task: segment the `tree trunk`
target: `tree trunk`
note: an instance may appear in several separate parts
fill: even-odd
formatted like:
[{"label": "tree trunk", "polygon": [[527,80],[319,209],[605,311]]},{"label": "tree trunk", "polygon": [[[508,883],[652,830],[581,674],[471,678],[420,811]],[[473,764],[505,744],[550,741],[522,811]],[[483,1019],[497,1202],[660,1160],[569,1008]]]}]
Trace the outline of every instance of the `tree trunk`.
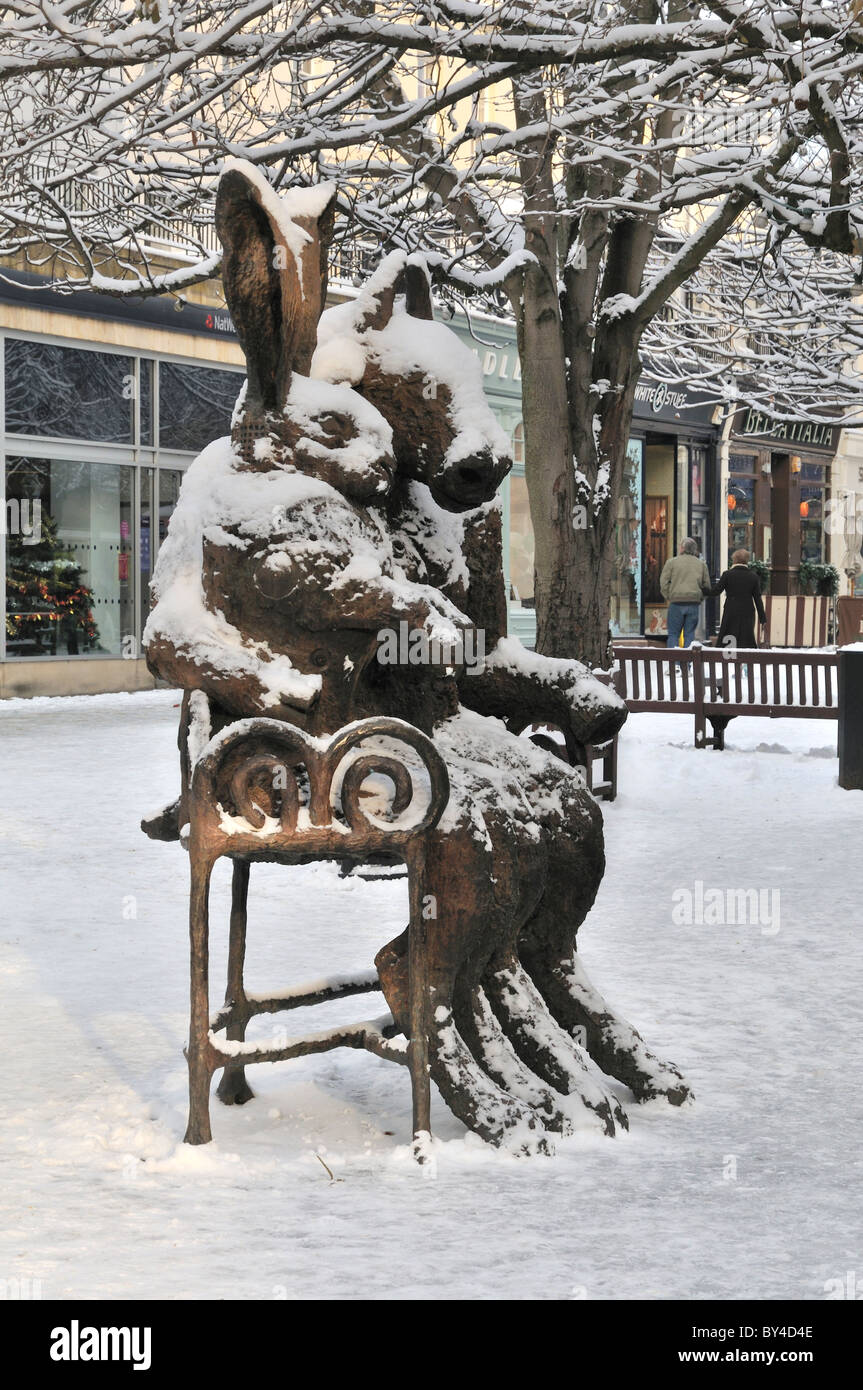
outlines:
[{"label": "tree trunk", "polygon": [[615,530],[624,458],[629,438],[635,386],[639,369],[637,351],[631,344],[620,343],[609,379],[617,389],[602,397],[581,391],[571,400],[567,391],[567,367],[561,319],[549,287],[550,277],[531,267],[525,272],[516,311],[522,372],[522,403],[525,437],[525,467],[535,545],[535,592],[538,652],[555,657],[576,657],[595,667],[610,665],[610,603],[615,564]]}]

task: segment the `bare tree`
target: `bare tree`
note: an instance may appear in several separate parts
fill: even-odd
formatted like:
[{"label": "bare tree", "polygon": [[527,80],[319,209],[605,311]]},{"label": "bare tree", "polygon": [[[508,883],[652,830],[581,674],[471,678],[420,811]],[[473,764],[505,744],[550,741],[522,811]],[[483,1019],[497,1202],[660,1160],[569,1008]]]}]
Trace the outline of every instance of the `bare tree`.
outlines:
[{"label": "bare tree", "polygon": [[[322,176],[338,180],[341,201],[377,240],[426,252],[440,285],[466,305],[509,307],[516,321],[521,362],[528,488],[535,539],[538,647],[547,654],[606,660],[616,517],[636,386],[645,354],[663,380],[692,382],[720,404],[749,399],[777,419],[805,410],[815,419],[849,418],[860,392],[852,361],[860,349],[860,138],[863,32],[858,3],[757,0],[542,0],[480,5],[469,0],[215,4],[142,0],[134,17],[120,3],[65,4],[12,4],[0,25],[0,120],[5,128],[0,255],[48,268],[58,283],[88,283],[108,293],[181,291],[217,270],[218,257],[209,233],[214,177],[226,152],[266,166],[275,186]],[[184,265],[166,262],[163,241],[184,247]]]}]

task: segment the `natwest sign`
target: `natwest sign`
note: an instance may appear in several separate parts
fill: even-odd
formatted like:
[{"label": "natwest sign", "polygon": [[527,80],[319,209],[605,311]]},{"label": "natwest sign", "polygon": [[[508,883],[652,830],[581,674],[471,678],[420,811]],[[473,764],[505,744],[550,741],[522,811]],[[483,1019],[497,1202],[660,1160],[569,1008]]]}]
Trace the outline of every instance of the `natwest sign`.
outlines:
[{"label": "natwest sign", "polygon": [[235,334],[236,331],[231,317],[228,313],[208,312],[203,325],[208,329],[215,332]]}]

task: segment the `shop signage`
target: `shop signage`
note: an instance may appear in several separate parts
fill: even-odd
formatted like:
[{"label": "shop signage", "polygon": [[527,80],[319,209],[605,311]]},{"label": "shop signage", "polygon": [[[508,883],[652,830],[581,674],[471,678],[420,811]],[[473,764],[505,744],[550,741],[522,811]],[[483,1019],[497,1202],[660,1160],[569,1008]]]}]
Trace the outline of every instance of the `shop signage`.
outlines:
[{"label": "shop signage", "polygon": [[185,302],[170,296],[137,296],[117,297],[88,291],[63,292],[51,288],[49,279],[34,272],[8,271],[0,282],[0,301],[80,316],[146,325],[174,332],[235,339],[236,335],[232,319],[226,310],[214,310],[192,302]]},{"label": "shop signage", "polygon": [[677,428],[691,426],[703,429],[713,426],[716,403],[706,399],[684,385],[670,385],[649,375],[645,374],[635,387],[633,410],[635,420],[673,423]]},{"label": "shop signage", "polygon": [[646,403],[653,413],[659,413],[665,408],[677,410],[687,407],[688,396],[685,390],[674,390],[662,382],[650,384],[646,382],[636,386],[635,401],[639,403]]},{"label": "shop signage", "polygon": [[775,422],[757,409],[749,409],[745,414],[739,434],[746,436],[754,436],[779,442],[790,443],[834,451],[834,427],[827,424],[801,420]]}]

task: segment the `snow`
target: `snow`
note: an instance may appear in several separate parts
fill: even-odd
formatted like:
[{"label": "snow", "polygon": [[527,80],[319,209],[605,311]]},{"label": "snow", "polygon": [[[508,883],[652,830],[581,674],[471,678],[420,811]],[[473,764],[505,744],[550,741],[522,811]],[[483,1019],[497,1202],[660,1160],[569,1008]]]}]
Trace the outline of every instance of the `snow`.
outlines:
[{"label": "snow", "polygon": [[[836,787],[835,725],[744,718],[731,722],[725,753],[693,749],[691,716],[634,714],[622,734],[619,799],[604,808],[609,870],[580,942],[589,977],[638,1028],[651,1048],[681,1065],[697,1096],[689,1111],[626,1104],[632,1130],[611,1140],[584,1133],[556,1140],[557,1156],[519,1159],[483,1146],[434,1097],[434,1181],[410,1159],[410,1086],[405,1069],[350,1049],[249,1070],[258,1097],[244,1108],[212,1104],[215,1144],[184,1147],[188,864],[180,847],[148,841],[137,828],[142,808],[176,795],[177,692],[139,694],[3,702],[0,709],[5,771],[0,792],[0,862],[5,904],[0,961],[8,1051],[2,1097],[3,1205],[0,1265],[7,1278],[40,1278],[44,1297],[297,1299],[824,1298],[825,1286],[859,1261],[862,1223],[852,1193],[859,1166],[860,1096],[855,1077],[863,971],[859,942],[860,892],[854,849],[863,834],[863,796]],[[368,970],[375,950],[405,924],[405,880],[340,879],[334,867],[254,867],[248,977],[252,991]],[[673,895],[697,884],[781,891],[781,929],[675,924]],[[249,1038],[277,1040],[380,1014],[383,1000],[374,993],[257,1020]],[[225,860],[213,874],[213,1008],[222,1002],[230,879]]]}]

